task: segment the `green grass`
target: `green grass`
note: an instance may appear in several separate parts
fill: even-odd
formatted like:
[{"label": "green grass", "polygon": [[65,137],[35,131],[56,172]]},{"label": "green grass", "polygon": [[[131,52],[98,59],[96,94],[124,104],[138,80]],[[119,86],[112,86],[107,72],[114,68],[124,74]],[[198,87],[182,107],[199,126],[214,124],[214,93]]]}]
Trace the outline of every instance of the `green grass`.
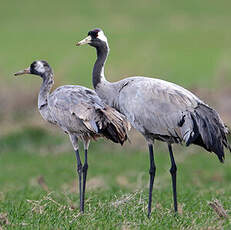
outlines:
[{"label": "green grass", "polygon": [[[7,214],[8,224],[4,224],[4,219],[0,221],[0,225],[5,229],[209,229],[230,229],[231,225],[230,211],[231,189],[230,157],[228,155],[225,164],[220,164],[214,155],[206,153],[197,148],[174,147],[175,156],[178,167],[178,198],[180,211],[179,215],[174,216],[173,209],[171,182],[171,178],[168,170],[170,165],[166,146],[157,144],[155,155],[157,171],[153,195],[153,207],[151,219],[147,219],[148,185],[149,177],[148,173],[149,161],[145,146],[140,150],[132,148],[127,144],[124,149],[114,144],[106,145],[101,141],[91,144],[89,151],[89,171],[87,183],[86,206],[85,214],[79,214],[79,195],[78,195],[76,166],[74,153],[69,144],[68,138],[60,135],[54,137],[51,133],[39,128],[32,128],[28,127],[25,131],[4,136],[0,140],[1,151],[0,156],[0,214]],[[208,202],[218,199],[228,213],[228,218],[221,218],[209,207]],[[11,140],[16,138],[13,146]],[[39,149],[40,144],[43,149]]]},{"label": "green grass", "polygon": [[[106,72],[110,80],[115,80],[130,75],[159,76],[187,87],[200,84],[204,86],[215,86],[220,73],[224,69],[227,77],[231,72],[230,66],[226,64],[230,58],[230,41],[231,33],[229,29],[231,18],[230,11],[231,3],[225,0],[217,1],[206,0],[202,2],[198,0],[190,2],[179,0],[173,2],[169,0],[165,1],[146,1],[142,2],[122,1],[115,2],[102,0],[96,1],[79,1],[69,0],[66,4],[61,1],[33,1],[25,0],[13,3],[6,1],[1,2],[0,16],[1,22],[1,35],[0,40],[1,44],[0,63],[2,80],[9,77],[16,71],[27,66],[35,59],[46,59],[54,68],[57,80],[61,84],[81,84],[91,87],[91,74],[96,51],[89,47],[75,47],[75,43],[86,36],[88,31],[95,27],[101,27],[107,35],[111,49],[110,57],[107,63]],[[39,83],[25,79],[17,82],[28,87]]]}]

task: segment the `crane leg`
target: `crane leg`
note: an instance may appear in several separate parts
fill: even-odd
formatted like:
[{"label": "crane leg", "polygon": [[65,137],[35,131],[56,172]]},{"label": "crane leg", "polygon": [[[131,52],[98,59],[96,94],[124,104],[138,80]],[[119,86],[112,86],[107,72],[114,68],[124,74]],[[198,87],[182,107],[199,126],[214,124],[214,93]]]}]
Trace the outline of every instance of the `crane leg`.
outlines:
[{"label": "crane leg", "polygon": [[154,181],[156,169],[155,163],[154,159],[153,146],[154,145],[150,144],[147,146],[149,147],[150,163],[150,168],[149,172],[150,176],[149,193],[148,211],[148,218],[150,218],[151,209],[152,199],[152,193]]},{"label": "crane leg", "polygon": [[85,194],[86,184],[87,172],[88,168],[87,155],[87,151],[89,150],[85,149],[85,161],[83,167],[83,186],[82,197],[81,202],[82,200],[81,207],[81,208],[84,213],[84,206]]},{"label": "crane leg", "polygon": [[76,150],[75,150],[77,162],[77,172],[79,176],[79,186],[80,202],[80,212],[83,212],[84,211],[82,205],[82,172],[83,168],[82,170],[82,165],[78,149]]},{"label": "crane leg", "polygon": [[174,207],[174,211],[176,212],[178,211],[177,204],[177,198],[176,183],[176,178],[177,168],[174,158],[171,144],[168,144],[169,154],[170,154],[171,166],[170,170],[169,170],[171,174],[172,178],[172,183],[173,193]]}]

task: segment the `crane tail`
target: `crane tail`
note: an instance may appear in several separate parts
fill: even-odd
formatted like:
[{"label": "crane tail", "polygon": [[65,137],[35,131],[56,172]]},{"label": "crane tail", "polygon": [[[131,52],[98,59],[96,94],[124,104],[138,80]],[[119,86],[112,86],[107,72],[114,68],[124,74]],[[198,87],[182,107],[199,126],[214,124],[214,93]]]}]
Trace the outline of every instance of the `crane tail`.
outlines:
[{"label": "crane tail", "polygon": [[191,144],[195,144],[204,147],[207,151],[215,153],[220,161],[220,162],[224,162],[225,155],[224,154],[224,147],[228,149],[231,153],[231,148],[228,141],[228,137],[231,133],[227,126],[226,127],[216,111],[204,104],[199,104],[197,108],[195,108],[194,112],[190,112],[190,116],[186,116],[190,118],[192,122],[191,126],[192,128],[191,132],[188,132],[183,136],[187,146]]},{"label": "crane tail", "polygon": [[110,107],[106,107],[105,109],[98,109],[98,114],[99,112],[101,116],[100,122],[100,126],[98,123],[99,129],[99,133],[101,133],[107,138],[111,140],[116,143],[120,143],[122,145],[127,139],[128,141],[128,134],[127,134],[130,129],[130,124],[125,117],[125,116],[120,113],[114,109]]}]

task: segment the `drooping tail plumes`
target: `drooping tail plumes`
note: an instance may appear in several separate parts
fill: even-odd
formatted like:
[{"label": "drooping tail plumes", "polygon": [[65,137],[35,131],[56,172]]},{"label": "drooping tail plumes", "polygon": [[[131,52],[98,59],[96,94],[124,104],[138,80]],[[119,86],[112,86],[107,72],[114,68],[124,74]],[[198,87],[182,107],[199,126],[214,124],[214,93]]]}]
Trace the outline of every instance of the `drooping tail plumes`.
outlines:
[{"label": "drooping tail plumes", "polygon": [[99,133],[101,133],[107,138],[111,140],[116,143],[120,143],[121,145],[128,139],[128,135],[127,133],[130,129],[130,123],[126,120],[125,116],[124,116],[114,109],[110,107],[106,107],[105,109],[98,109],[97,112],[101,114],[101,119],[99,123],[98,122],[99,129]]},{"label": "drooping tail plumes", "polygon": [[230,133],[228,129],[220,118],[217,112],[208,106],[203,104],[199,104],[194,110],[194,112],[190,112],[185,118],[185,119],[189,118],[192,122],[188,121],[184,123],[191,123],[192,130],[189,135],[188,132],[183,135],[184,142],[185,141],[187,146],[191,144],[195,144],[199,145],[203,147],[210,152],[214,152],[218,157],[221,162],[224,162],[224,147],[228,148],[231,152],[230,144],[228,143],[227,136]]}]

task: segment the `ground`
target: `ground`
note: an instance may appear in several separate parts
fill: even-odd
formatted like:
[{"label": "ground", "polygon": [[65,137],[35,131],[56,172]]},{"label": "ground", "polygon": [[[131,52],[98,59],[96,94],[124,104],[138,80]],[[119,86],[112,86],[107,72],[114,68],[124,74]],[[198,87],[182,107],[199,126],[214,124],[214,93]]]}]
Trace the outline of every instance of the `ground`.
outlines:
[{"label": "ground", "polygon": [[[173,211],[171,180],[169,171],[170,165],[167,147],[162,144],[157,144],[155,148],[155,157],[157,170],[153,194],[153,206],[151,219],[147,219],[148,185],[149,176],[148,171],[149,163],[145,145],[127,144],[123,147],[113,144],[105,145],[103,139],[91,145],[89,152],[89,171],[87,183],[86,205],[85,214],[79,214],[79,202],[75,156],[69,143],[68,137],[60,134],[54,138],[53,133],[40,128],[24,128],[22,133],[14,133],[1,139],[0,182],[1,189],[0,198],[0,208],[1,212],[0,223],[3,229],[32,229],[52,229],[62,229],[154,229],[229,229],[231,225],[230,211],[231,189],[230,156],[228,155],[224,164],[220,164],[215,154],[207,153],[196,147],[188,148],[181,146],[173,146],[178,169],[178,190],[179,214],[175,215]],[[208,203],[217,199],[228,214],[220,217]]]}]

